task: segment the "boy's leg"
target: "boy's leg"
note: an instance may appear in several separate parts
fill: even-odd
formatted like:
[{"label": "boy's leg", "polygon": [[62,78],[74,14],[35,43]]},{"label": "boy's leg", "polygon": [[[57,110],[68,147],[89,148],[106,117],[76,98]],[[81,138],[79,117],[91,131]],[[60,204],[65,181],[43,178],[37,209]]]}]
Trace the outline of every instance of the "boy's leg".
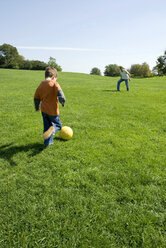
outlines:
[{"label": "boy's leg", "polygon": [[60,129],[61,131],[62,126],[61,121],[59,115],[57,116],[49,116],[50,120],[51,120],[52,124],[53,125],[55,129],[55,133],[59,131]]},{"label": "boy's leg", "polygon": [[129,80],[127,79],[125,80],[127,91],[129,91]]},{"label": "boy's leg", "polygon": [[[52,124],[49,118],[49,115],[46,114],[42,112],[43,122],[44,128],[43,132],[44,134],[47,130],[48,132],[48,130],[52,125]],[[45,146],[50,145],[54,144],[53,143],[53,133],[50,137],[44,140],[44,144]]]},{"label": "boy's leg", "polygon": [[117,86],[117,91],[120,91],[120,83],[124,80],[122,78],[118,81]]}]

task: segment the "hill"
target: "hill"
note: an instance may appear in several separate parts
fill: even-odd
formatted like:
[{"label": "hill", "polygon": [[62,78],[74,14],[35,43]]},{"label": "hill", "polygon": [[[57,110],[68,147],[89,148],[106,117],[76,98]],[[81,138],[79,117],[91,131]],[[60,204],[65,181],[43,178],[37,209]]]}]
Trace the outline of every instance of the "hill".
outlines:
[{"label": "hill", "polygon": [[165,122],[166,110],[165,106],[166,102],[166,77],[143,79],[133,79],[130,83],[130,92],[126,91],[124,84],[121,85],[121,92],[116,92],[116,85],[118,78],[105,77],[74,73],[59,73],[58,80],[66,96],[66,104],[64,108],[60,107],[60,114],[63,125],[70,126],[74,132],[72,140],[66,142],[59,139],[58,134],[55,135],[53,146],[43,149],[42,130],[43,128],[41,114],[34,111],[33,100],[34,91],[44,76],[44,71],[32,71],[8,70],[0,69],[0,127],[1,131],[0,148],[0,218],[1,222],[0,235],[0,246],[4,248],[27,247],[89,248],[132,247],[166,247],[165,230],[166,203],[165,190],[165,160],[166,129]]}]

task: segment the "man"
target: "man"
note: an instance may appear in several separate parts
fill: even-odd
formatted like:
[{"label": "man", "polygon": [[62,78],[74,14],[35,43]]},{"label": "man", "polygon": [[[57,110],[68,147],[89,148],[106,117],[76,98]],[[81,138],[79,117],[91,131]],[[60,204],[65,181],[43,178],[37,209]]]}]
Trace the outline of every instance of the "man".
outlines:
[{"label": "man", "polygon": [[120,71],[121,79],[118,81],[117,86],[117,91],[120,91],[120,83],[123,81],[125,81],[126,87],[128,92],[129,90],[129,86],[130,74],[124,67],[120,66],[119,69],[120,67]]}]

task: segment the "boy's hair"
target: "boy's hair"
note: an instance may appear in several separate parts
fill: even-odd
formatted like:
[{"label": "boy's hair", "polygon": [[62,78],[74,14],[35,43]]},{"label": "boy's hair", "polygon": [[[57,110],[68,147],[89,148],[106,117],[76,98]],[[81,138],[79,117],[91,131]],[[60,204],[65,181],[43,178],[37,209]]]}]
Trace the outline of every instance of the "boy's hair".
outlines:
[{"label": "boy's hair", "polygon": [[58,74],[56,69],[52,67],[47,67],[45,70],[45,78],[55,76],[56,79],[58,75]]}]

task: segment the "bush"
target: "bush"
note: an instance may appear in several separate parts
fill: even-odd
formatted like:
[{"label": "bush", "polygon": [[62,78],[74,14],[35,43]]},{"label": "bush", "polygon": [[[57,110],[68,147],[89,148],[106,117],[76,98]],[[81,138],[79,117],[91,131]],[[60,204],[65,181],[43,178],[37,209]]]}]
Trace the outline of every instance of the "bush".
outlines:
[{"label": "bush", "polygon": [[56,68],[57,71],[62,71],[61,65],[60,67],[56,62],[56,59],[52,57],[49,58],[48,66]]},{"label": "bush", "polygon": [[99,69],[96,67],[92,68],[92,69],[90,73],[92,75],[101,75],[101,73],[100,69]]},{"label": "bush", "polygon": [[140,76],[141,74],[141,65],[139,64],[135,64],[131,65],[130,71],[129,69],[131,75],[134,76]]},{"label": "bush", "polygon": [[32,60],[31,62],[32,68],[30,69],[35,70],[45,70],[45,69],[48,65],[44,62],[36,60]]},{"label": "bush", "polygon": [[45,70],[45,69],[48,65],[53,67],[57,69],[58,71],[62,71],[62,68],[57,64],[56,63],[56,59],[52,57],[50,57],[48,64],[42,61],[36,60],[25,60],[23,56],[19,55],[19,54],[16,47],[14,47],[9,44],[4,44],[0,46],[0,68],[6,68],[17,69],[36,70]]},{"label": "bush", "polygon": [[155,72],[160,76],[166,75],[166,51],[165,51],[163,56],[159,56],[157,59],[156,64],[157,64],[153,69],[154,73]]},{"label": "bush", "polygon": [[19,66],[20,69],[31,70],[32,68],[32,64],[30,60],[25,60],[21,62]]},{"label": "bush", "polygon": [[33,70],[45,70],[45,69],[48,65],[44,62],[36,60],[25,60],[21,62],[19,66],[20,69]]},{"label": "bush", "polygon": [[0,46],[0,67],[3,68],[19,69],[19,63],[24,60],[23,56],[19,55],[19,54],[16,47],[14,47],[8,44],[4,44]]},{"label": "bush", "polygon": [[149,77],[153,74],[152,73],[150,69],[148,64],[144,62],[141,66],[141,64],[135,64],[131,65],[130,72],[130,74],[134,76],[135,77]]},{"label": "bush", "polygon": [[120,72],[119,66],[115,64],[109,64],[111,65],[107,65],[105,68],[104,75],[106,76],[110,76],[114,77],[115,76],[119,76]]},{"label": "bush", "polygon": [[150,77],[151,75],[151,71],[148,64],[147,63],[143,63],[141,66],[141,76],[144,77]]}]

